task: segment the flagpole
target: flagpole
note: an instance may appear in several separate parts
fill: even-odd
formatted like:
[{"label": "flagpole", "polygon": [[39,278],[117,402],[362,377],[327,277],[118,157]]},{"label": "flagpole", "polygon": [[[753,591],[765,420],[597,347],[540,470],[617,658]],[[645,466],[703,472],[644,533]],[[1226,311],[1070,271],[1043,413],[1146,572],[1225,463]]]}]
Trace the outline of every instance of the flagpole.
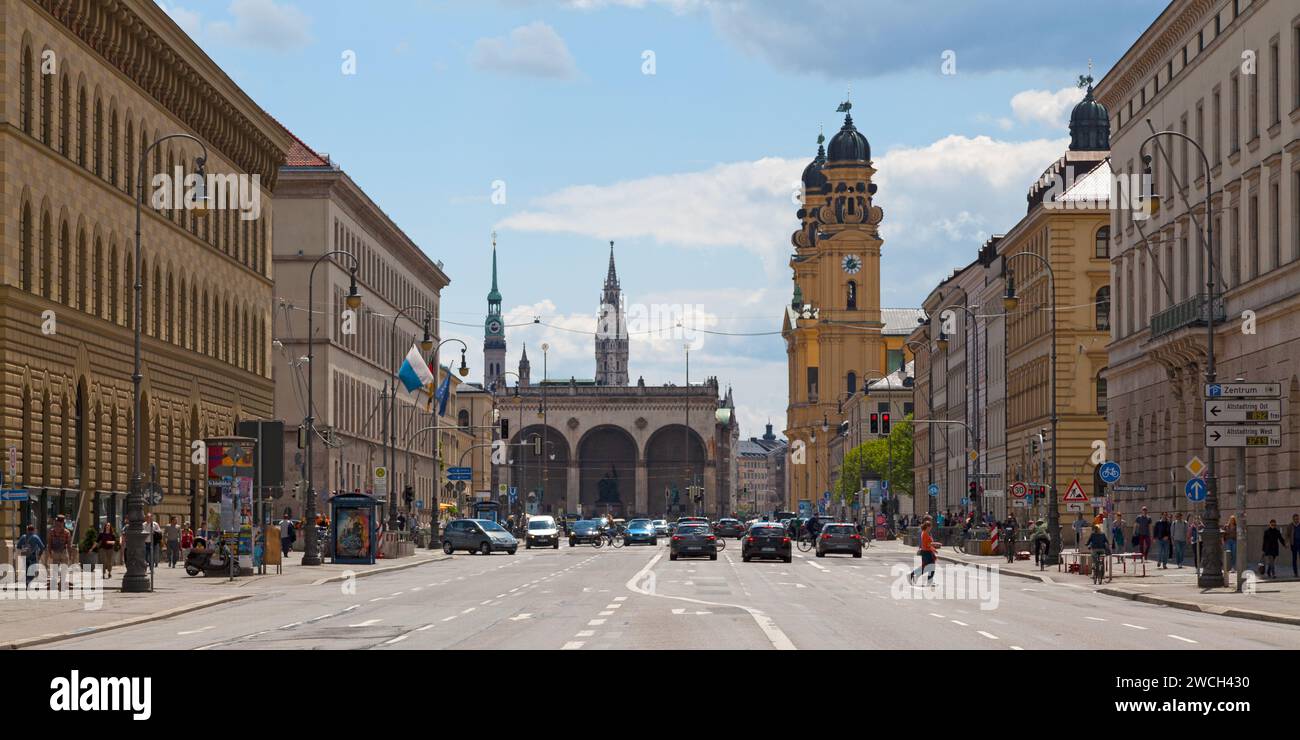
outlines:
[{"label": "flagpole", "polygon": [[[438,375],[440,371],[440,352],[443,345],[454,342],[461,345],[461,363],[458,371],[463,378],[470,373],[465,358],[468,347],[461,339],[451,338],[438,343],[434,349],[432,366],[433,380],[432,393],[430,397],[434,419],[433,429],[434,435],[433,455],[434,461],[434,480],[433,511],[431,515],[431,535],[429,548],[434,550],[437,539],[437,521],[440,510],[438,506],[438,496],[441,489],[441,478],[442,468],[439,457],[440,427],[440,417],[443,410],[440,404],[434,405],[438,391]],[[445,398],[450,395],[450,373],[446,380],[448,386]]]}]

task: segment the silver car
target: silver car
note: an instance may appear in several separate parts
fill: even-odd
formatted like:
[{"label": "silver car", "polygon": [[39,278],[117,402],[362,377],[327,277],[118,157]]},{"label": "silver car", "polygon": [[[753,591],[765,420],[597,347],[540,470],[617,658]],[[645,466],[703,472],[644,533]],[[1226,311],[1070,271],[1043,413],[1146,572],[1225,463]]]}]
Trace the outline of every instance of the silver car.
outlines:
[{"label": "silver car", "polygon": [[518,546],[518,540],[495,521],[484,519],[461,519],[450,522],[444,529],[442,543],[444,553],[450,555],[459,549],[475,554],[489,555],[494,552],[503,551],[511,555],[516,553]]}]

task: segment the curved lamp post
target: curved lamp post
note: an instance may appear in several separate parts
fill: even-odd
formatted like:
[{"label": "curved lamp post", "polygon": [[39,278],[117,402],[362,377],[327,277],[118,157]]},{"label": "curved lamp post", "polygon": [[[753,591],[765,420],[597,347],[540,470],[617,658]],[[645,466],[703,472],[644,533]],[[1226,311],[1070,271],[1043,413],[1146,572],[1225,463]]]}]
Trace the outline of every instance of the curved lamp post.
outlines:
[{"label": "curved lamp post", "polygon": [[[400,361],[394,356],[391,387],[390,410],[387,416],[388,434],[388,444],[385,451],[385,465],[388,469],[389,491],[389,526],[392,531],[396,529],[398,509],[398,501],[393,472],[396,467],[396,434],[398,423],[396,417],[396,391]],[[433,342],[430,332],[430,324],[434,315],[430,309],[423,305],[415,304],[400,309],[393,318],[390,329],[390,346],[395,356],[397,352],[396,337],[396,325],[400,318],[412,318],[407,315],[408,311],[424,311],[423,336],[419,345],[422,356],[428,354],[433,348]]]},{"label": "curved lamp post", "polygon": [[434,424],[426,429],[434,430],[434,445],[433,449],[434,465],[434,491],[433,510],[431,514],[431,533],[429,549],[436,549],[433,544],[437,539],[437,520],[440,514],[437,498],[441,488],[441,465],[439,459],[439,436],[437,432],[440,425],[440,411],[436,397],[438,385],[438,377],[441,368],[439,356],[442,346],[449,343],[457,343],[461,345],[461,362],[457,372],[462,377],[466,377],[470,373],[465,357],[468,348],[463,340],[452,338],[441,341],[434,349],[434,358],[433,367],[435,396],[433,400],[433,410]]}]

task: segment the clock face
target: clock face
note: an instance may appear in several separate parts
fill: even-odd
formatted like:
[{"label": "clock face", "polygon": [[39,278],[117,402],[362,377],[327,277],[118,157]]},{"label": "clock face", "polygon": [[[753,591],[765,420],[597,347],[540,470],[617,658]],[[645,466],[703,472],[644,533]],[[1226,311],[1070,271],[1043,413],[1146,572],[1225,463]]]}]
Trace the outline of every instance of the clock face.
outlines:
[{"label": "clock face", "polygon": [[495,334],[501,332],[502,326],[500,322],[496,320],[492,320],[488,326],[489,332]]},{"label": "clock face", "polygon": [[856,274],[861,270],[862,264],[861,260],[857,256],[851,255],[846,255],[842,260],[842,268],[845,273],[852,275]]}]

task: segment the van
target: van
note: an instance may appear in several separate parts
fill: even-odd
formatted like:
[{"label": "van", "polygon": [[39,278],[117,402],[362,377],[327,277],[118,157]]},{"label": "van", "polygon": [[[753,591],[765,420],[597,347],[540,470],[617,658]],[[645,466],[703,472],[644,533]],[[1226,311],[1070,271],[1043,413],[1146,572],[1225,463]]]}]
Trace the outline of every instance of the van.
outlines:
[{"label": "van", "polygon": [[525,534],[525,549],[531,549],[535,546],[541,547],[548,546],[558,550],[561,536],[554,517],[547,515],[538,515],[529,517]]}]

